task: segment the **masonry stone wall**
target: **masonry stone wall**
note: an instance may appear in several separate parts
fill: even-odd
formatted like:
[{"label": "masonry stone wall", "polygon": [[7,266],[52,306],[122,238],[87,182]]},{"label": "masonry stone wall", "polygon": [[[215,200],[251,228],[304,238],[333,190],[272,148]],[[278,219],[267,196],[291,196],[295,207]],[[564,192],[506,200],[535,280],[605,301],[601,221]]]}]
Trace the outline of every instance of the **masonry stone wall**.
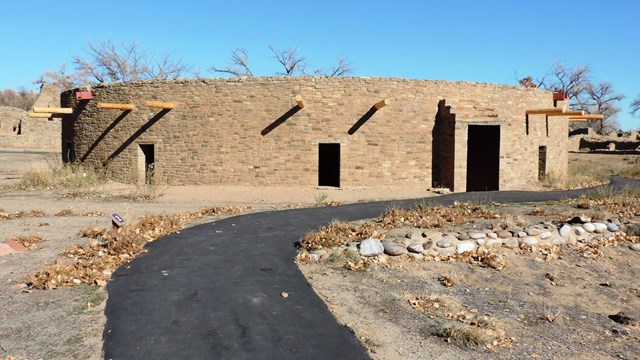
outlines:
[{"label": "masonry stone wall", "polygon": [[[140,145],[154,145],[154,178],[167,184],[288,185],[318,185],[319,143],[340,143],[340,187],[393,185],[431,187],[436,181],[433,170],[445,162],[447,167],[435,175],[448,177],[445,185],[458,191],[465,191],[466,145],[466,130],[469,124],[490,124],[500,126],[500,190],[525,188],[537,182],[538,146],[547,146],[547,174],[562,178],[567,172],[567,118],[561,117],[529,116],[528,129],[524,109],[553,106],[552,94],[545,90],[494,84],[378,78],[308,77],[258,77],[233,79],[202,79],[147,81],[102,85],[93,88],[94,100],[76,101],[74,90],[62,93],[62,106],[73,106],[74,114],[63,116],[63,159],[80,161],[97,169],[106,166],[114,180],[132,183],[144,181],[144,153]],[[135,111],[98,109],[97,103],[134,103]],[[167,111],[146,107],[145,100],[175,102],[175,108]],[[447,126],[436,127],[438,110],[447,112]],[[373,105],[383,99],[389,99],[390,104],[376,111]],[[306,106],[297,109],[294,97],[301,96]]]},{"label": "masonry stone wall", "polygon": [[0,149],[8,149],[41,150],[55,152],[59,152],[61,148],[61,123],[60,119],[55,119],[51,122],[46,119],[30,119],[27,112],[21,109],[10,107],[0,107]]}]

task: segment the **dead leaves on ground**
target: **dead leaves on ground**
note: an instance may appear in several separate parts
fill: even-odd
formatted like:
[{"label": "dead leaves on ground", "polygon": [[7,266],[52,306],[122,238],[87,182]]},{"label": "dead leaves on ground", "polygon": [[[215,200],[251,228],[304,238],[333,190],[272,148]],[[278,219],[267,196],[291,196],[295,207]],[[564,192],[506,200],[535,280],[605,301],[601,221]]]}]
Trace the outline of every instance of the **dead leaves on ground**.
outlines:
[{"label": "dead leaves on ground", "polygon": [[425,297],[415,296],[408,299],[409,305],[416,310],[428,313],[428,317],[432,319],[446,320],[446,323],[435,331],[435,335],[445,338],[447,342],[453,343],[462,347],[477,346],[487,347],[487,349],[506,348],[510,348],[515,339],[506,337],[505,332],[498,324],[496,320],[488,316],[479,316],[476,309],[469,310],[467,306],[448,296],[429,295]]},{"label": "dead leaves on ground", "polygon": [[13,213],[7,213],[0,209],[0,221],[12,220],[21,218],[30,217],[42,217],[46,215],[44,211],[40,210],[21,211]]},{"label": "dead leaves on ground", "polygon": [[87,244],[80,246],[72,246],[60,253],[64,257],[40,271],[27,277],[26,282],[30,288],[41,289],[51,289],[61,286],[73,286],[83,284],[96,284],[102,286],[110,279],[112,273],[120,266],[132,260],[139,254],[144,251],[144,246],[149,242],[180,230],[187,224],[206,216],[222,214],[235,214],[242,212],[245,208],[232,207],[228,208],[217,207],[203,209],[197,212],[188,213],[153,215],[149,214],[144,216],[134,224],[126,225],[118,229],[90,228],[80,231],[79,236],[95,239]]},{"label": "dead leaves on ground", "polygon": [[17,242],[23,245],[26,249],[30,251],[37,250],[40,248],[40,244],[45,241],[39,234],[33,234],[28,236],[12,236],[7,239],[7,241],[12,240]]}]

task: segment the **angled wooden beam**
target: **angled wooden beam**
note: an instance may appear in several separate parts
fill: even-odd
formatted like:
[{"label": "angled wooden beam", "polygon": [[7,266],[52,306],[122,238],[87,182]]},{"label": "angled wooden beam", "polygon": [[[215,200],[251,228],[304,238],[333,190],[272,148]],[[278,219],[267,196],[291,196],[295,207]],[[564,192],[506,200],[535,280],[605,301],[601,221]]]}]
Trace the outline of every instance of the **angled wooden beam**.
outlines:
[{"label": "angled wooden beam", "polygon": [[34,107],[33,110],[34,113],[47,113],[68,114],[72,114],[74,109],[70,108],[52,107]]},{"label": "angled wooden beam", "polygon": [[125,110],[134,110],[135,106],[133,104],[129,104],[109,103],[98,103],[97,106],[100,109],[104,109]]},{"label": "angled wooden beam", "polygon": [[157,108],[169,110],[175,108],[175,103],[171,102],[150,101],[146,101],[146,106],[150,107],[151,108]]},{"label": "angled wooden beam", "polygon": [[53,114],[51,113],[41,113],[29,112],[28,115],[31,118],[48,118],[52,117]]},{"label": "angled wooden beam", "polygon": [[570,120],[578,121],[583,120],[603,120],[604,118],[605,117],[601,114],[583,114],[585,115],[574,116],[570,116],[569,119]]},{"label": "angled wooden beam", "polygon": [[384,99],[374,104],[375,109],[378,110],[388,105],[389,105],[390,101],[388,99]]},{"label": "angled wooden beam", "polygon": [[295,98],[295,101],[297,105],[300,109],[304,108],[305,106],[304,102],[301,96],[299,95],[298,94]]}]

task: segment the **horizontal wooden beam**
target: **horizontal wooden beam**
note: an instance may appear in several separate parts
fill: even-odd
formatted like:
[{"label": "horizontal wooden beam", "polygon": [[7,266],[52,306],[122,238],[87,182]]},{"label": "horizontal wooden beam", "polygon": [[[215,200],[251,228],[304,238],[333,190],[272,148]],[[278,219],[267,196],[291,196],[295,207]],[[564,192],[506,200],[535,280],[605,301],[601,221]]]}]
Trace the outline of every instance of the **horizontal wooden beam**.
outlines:
[{"label": "horizontal wooden beam", "polygon": [[585,115],[574,116],[570,116],[569,119],[570,120],[603,120],[604,118],[605,117],[601,114],[583,114]]},{"label": "horizontal wooden beam", "polygon": [[527,109],[526,112],[527,115],[533,115],[540,114],[544,115],[557,114],[564,114],[564,112],[562,108],[540,108],[538,109]]},{"label": "horizontal wooden beam", "polygon": [[298,94],[295,98],[295,102],[296,102],[298,107],[301,109],[305,107],[305,104],[301,96],[299,95]]},{"label": "horizontal wooden beam", "polygon": [[29,112],[28,115],[31,118],[48,118],[52,117],[53,114],[51,113],[41,113]]},{"label": "horizontal wooden beam", "polygon": [[384,99],[374,104],[375,109],[378,110],[388,105],[389,105],[390,101],[388,99]]},{"label": "horizontal wooden beam", "polygon": [[33,110],[34,113],[47,113],[68,114],[72,114],[74,109],[70,108],[52,107],[34,107]]},{"label": "horizontal wooden beam", "polygon": [[550,113],[546,115],[548,116],[580,116],[584,115],[584,111],[580,110],[574,110],[570,111],[555,113]]},{"label": "horizontal wooden beam", "polygon": [[100,109],[104,109],[125,110],[134,110],[135,106],[133,104],[129,104],[109,103],[98,103],[97,106]]},{"label": "horizontal wooden beam", "polygon": [[157,108],[169,110],[175,108],[175,103],[171,102],[150,101],[149,101],[146,101],[146,106],[152,108]]}]

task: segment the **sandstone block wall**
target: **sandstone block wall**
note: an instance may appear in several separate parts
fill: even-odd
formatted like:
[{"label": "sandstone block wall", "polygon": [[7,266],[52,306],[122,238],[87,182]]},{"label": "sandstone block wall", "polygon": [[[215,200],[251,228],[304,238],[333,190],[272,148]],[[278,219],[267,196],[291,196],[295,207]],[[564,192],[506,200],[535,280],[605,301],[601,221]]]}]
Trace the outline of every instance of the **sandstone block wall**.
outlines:
[{"label": "sandstone block wall", "polygon": [[[62,106],[74,107],[74,114],[63,117],[63,158],[77,160],[98,169],[106,165],[109,173],[115,180],[132,183],[144,181],[144,153],[140,145],[154,145],[154,178],[166,184],[291,185],[317,186],[318,182],[319,143],[340,143],[340,187],[400,185],[430,187],[434,184],[433,168],[444,162],[450,166],[439,173],[448,178],[446,185],[459,191],[465,191],[466,145],[466,129],[470,123],[500,125],[500,190],[524,188],[538,181],[538,146],[548,146],[547,173],[561,178],[567,171],[567,119],[563,117],[545,118],[544,114],[530,117],[527,130],[525,108],[553,107],[552,94],[544,90],[493,84],[377,78],[268,77],[263,78],[165,80],[102,85],[93,88],[94,100],[77,102],[74,90],[62,94]],[[440,103],[452,114],[441,135],[435,125]],[[135,104],[136,110],[129,111],[97,109],[97,102]],[[175,110],[163,111],[147,107],[146,100],[175,102]],[[374,104],[385,98],[391,100],[389,105],[372,113]],[[306,107],[296,110],[295,95],[301,95]]]},{"label": "sandstone block wall", "polygon": [[21,109],[10,107],[0,107],[0,149],[19,149],[42,150],[54,152],[59,152],[61,148],[61,122],[59,118],[52,121],[45,119],[30,119],[27,112]]}]

